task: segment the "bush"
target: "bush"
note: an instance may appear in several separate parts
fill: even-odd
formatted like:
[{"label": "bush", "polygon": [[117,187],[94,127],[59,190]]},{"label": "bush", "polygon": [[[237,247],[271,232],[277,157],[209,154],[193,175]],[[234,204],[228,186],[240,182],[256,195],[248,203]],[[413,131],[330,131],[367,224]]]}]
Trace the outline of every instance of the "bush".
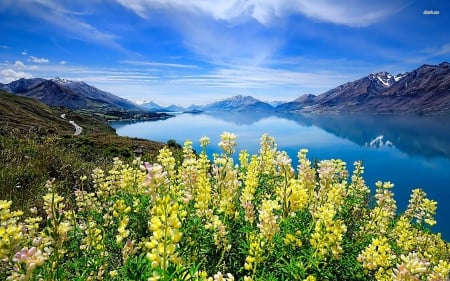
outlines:
[{"label": "bush", "polygon": [[[393,184],[378,182],[373,197],[363,179],[364,170],[360,162],[356,162],[350,179],[346,164],[340,160],[323,160],[312,166],[307,157],[307,150],[299,150],[299,166],[295,171],[287,154],[277,150],[274,139],[266,135],[262,136],[259,154],[250,156],[246,151],[240,151],[238,164],[232,159],[236,145],[236,135],[225,132],[219,145],[224,152],[209,159],[206,153],[209,138],[201,138],[202,152],[198,155],[192,151],[192,142],[186,141],[183,148],[183,159],[178,164],[169,147],[161,150],[156,164],[142,163],[138,158],[128,165],[117,158],[110,170],[95,169],[91,177],[81,176],[81,187],[75,191],[73,202],[58,194],[53,181],[47,182],[48,193],[44,196],[41,210],[32,210],[32,214],[43,213],[43,218],[36,215],[24,218],[22,211],[11,211],[11,201],[0,201],[0,275],[15,280],[264,280],[447,280],[450,270],[450,247],[439,235],[431,233],[430,228],[435,222],[436,202],[428,199],[421,189],[414,190],[407,210],[398,215],[392,191]],[[89,184],[94,186],[93,190],[83,188]]]}]

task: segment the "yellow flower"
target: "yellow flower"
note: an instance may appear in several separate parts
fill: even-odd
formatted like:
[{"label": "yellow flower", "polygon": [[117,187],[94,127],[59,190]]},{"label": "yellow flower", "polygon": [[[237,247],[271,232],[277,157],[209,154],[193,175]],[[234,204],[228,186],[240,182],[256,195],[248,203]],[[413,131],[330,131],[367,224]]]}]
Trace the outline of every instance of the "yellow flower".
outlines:
[{"label": "yellow flower", "polygon": [[395,258],[395,257],[386,237],[379,237],[373,239],[371,244],[366,247],[358,257],[358,262],[362,263],[363,267],[369,270],[376,270],[380,268],[387,268],[391,266],[392,262]]}]

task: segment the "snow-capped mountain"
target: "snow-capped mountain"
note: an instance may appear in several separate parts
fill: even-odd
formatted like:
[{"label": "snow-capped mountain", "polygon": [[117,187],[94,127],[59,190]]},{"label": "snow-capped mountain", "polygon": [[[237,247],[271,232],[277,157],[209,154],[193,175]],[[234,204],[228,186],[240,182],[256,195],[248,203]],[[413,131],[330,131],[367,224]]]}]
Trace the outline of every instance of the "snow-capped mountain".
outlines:
[{"label": "snow-capped mountain", "polygon": [[307,95],[302,96],[295,100],[277,107],[277,111],[327,112],[361,112],[384,113],[423,113],[450,112],[450,63],[444,62],[438,65],[424,65],[413,71],[396,75],[395,76],[387,72],[375,73],[354,81],[346,83],[317,96]]},{"label": "snow-capped mountain", "polygon": [[141,110],[139,106],[125,99],[119,97],[107,92],[98,89],[83,82],[71,81],[66,79],[56,78],[47,80],[38,78],[32,79],[20,79],[7,84],[0,84],[0,88],[14,94],[26,97],[33,98],[51,106],[60,106],[72,109],[119,110]]},{"label": "snow-capped mountain", "polygon": [[377,81],[381,85],[386,88],[390,87],[395,83],[399,81],[403,78],[409,74],[407,73],[403,73],[395,75],[393,75],[388,72],[380,72],[378,73],[373,73],[369,75],[369,79]]},{"label": "snow-capped mountain", "polygon": [[139,105],[151,111],[159,111],[164,110],[164,107],[163,107],[152,101],[146,101]]},{"label": "snow-capped mountain", "polygon": [[203,109],[206,111],[271,111],[275,109],[269,104],[261,101],[251,96],[246,96],[238,95],[236,96],[219,101],[206,105]]},{"label": "snow-capped mountain", "polygon": [[124,99],[105,91],[103,91],[93,86],[89,85],[84,82],[80,81],[73,81],[57,77],[51,80],[63,87],[65,87],[87,98],[95,100],[100,102],[114,105],[120,108],[127,109],[138,109],[137,105],[128,100]]}]

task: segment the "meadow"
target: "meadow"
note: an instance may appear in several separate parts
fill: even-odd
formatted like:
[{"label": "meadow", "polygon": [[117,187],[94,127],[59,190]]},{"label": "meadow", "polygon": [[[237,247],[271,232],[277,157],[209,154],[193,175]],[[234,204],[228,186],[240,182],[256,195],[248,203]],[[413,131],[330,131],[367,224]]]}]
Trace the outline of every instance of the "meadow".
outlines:
[{"label": "meadow", "polygon": [[[295,168],[286,152],[278,150],[274,138],[267,135],[261,136],[259,152],[251,156],[246,150],[236,151],[236,135],[226,132],[221,135],[220,152],[208,158],[209,138],[203,137],[200,141],[202,150],[195,153],[192,141],[185,141],[180,156],[167,146],[161,149],[156,161],[114,159],[114,163],[106,168],[99,166],[84,174],[78,172],[73,194],[61,194],[57,180],[50,179],[45,183],[46,192],[39,204],[26,210],[19,210],[12,200],[0,200],[0,275],[7,280],[309,280],[448,280],[450,272],[450,244],[429,229],[434,225],[437,202],[429,199],[421,188],[413,190],[406,212],[398,213],[393,191],[394,183],[377,181],[375,193],[371,193],[364,180],[364,168],[361,162],[354,162],[350,173],[348,164],[338,159],[311,161],[305,148],[298,151],[298,164]],[[239,161],[232,158],[237,152]]]}]

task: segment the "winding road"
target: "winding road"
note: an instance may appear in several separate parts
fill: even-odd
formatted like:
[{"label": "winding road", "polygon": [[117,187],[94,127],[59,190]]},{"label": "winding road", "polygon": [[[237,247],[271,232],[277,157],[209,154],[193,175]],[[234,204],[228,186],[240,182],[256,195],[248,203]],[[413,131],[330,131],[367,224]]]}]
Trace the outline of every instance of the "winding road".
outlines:
[{"label": "winding road", "polygon": [[[69,123],[73,125],[75,127],[75,131],[74,135],[80,135],[82,131],[82,127],[75,123],[74,121],[70,120]],[[65,113],[60,115],[61,118],[66,120],[66,115]]]}]

